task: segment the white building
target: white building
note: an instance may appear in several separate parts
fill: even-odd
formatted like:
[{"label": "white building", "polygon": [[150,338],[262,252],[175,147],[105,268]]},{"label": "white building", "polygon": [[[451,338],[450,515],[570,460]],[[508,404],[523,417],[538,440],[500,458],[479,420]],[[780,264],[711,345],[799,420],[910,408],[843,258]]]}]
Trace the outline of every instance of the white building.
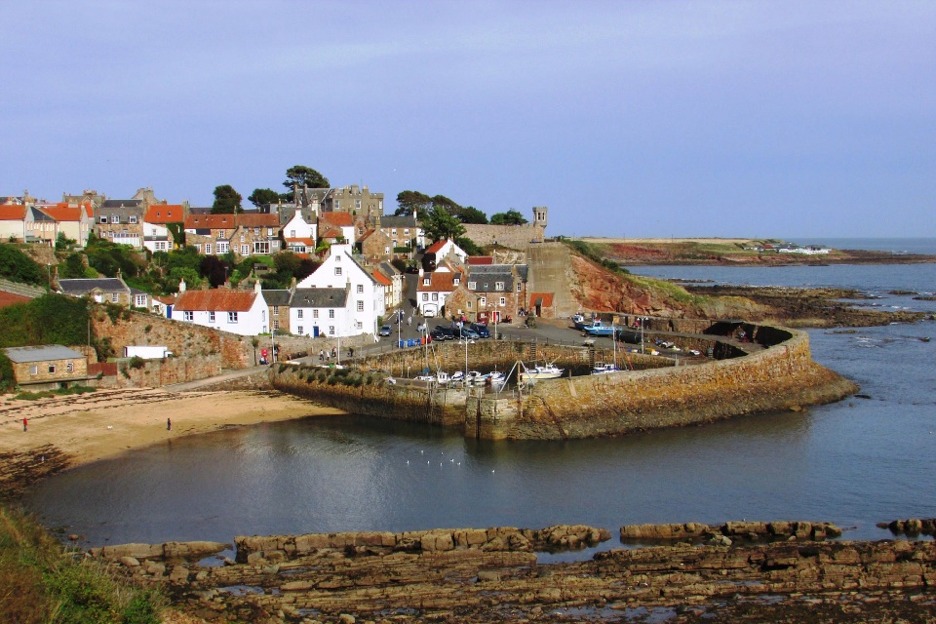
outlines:
[{"label": "white building", "polygon": [[314,252],[316,246],[317,232],[317,222],[309,223],[303,218],[301,208],[296,207],[294,216],[282,227],[282,233],[287,249],[296,253],[310,253]]},{"label": "white building", "polygon": [[[384,287],[352,256],[350,244],[332,244],[329,255],[317,270],[297,284],[297,289],[347,289],[347,300],[345,305],[347,312],[335,327],[335,336],[351,336],[367,333],[376,335],[378,318],[386,313]],[[291,328],[294,334],[297,326],[291,310]]]},{"label": "white building", "polygon": [[268,306],[264,300],[259,281],[253,290],[245,291],[236,291],[223,288],[217,289],[187,291],[183,280],[180,284],[180,291],[172,311],[173,320],[191,323],[202,326],[246,336],[255,336],[269,331],[267,316]]},{"label": "white building", "polygon": [[349,288],[297,288],[291,295],[289,313],[291,334],[315,337],[321,336],[336,337],[354,335],[354,333],[348,333],[347,328],[355,323],[348,305]]}]

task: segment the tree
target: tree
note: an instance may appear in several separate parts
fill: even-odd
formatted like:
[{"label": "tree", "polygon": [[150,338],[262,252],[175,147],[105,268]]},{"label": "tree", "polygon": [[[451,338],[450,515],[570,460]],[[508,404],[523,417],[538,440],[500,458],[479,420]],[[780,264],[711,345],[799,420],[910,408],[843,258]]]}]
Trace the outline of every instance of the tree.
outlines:
[{"label": "tree", "polygon": [[219,185],[214,190],[214,194],[215,200],[212,207],[211,214],[230,214],[242,212],[242,196],[230,185]]},{"label": "tree", "polygon": [[277,203],[280,199],[280,195],[272,189],[266,188],[256,188],[247,199],[257,208],[261,208],[268,205]]},{"label": "tree", "polygon": [[458,213],[453,213],[454,216],[457,216],[462,223],[475,224],[488,224],[488,219],[485,213],[480,210],[470,206],[459,209]]},{"label": "tree", "polygon": [[432,200],[429,196],[417,191],[406,190],[398,193],[397,198],[398,207],[394,214],[396,216],[410,216],[415,212],[419,215],[428,211],[432,205]]},{"label": "tree", "polygon": [[13,281],[39,285],[48,285],[48,272],[26,254],[21,251],[13,245],[0,244],[0,277],[4,277]]},{"label": "tree", "polygon": [[519,212],[513,209],[511,209],[504,213],[497,213],[491,216],[490,221],[491,224],[500,225],[522,225],[528,223],[528,220],[522,216]]},{"label": "tree", "polygon": [[430,211],[424,214],[421,218],[421,224],[426,236],[435,241],[445,238],[453,240],[461,236],[465,233],[465,229],[459,220],[448,213],[445,208],[438,206],[434,206]]},{"label": "tree", "polygon": [[212,288],[216,288],[222,285],[226,282],[229,270],[229,265],[217,256],[212,255],[203,257],[199,266],[199,275],[207,279]]},{"label": "tree", "polygon": [[289,191],[285,194],[291,201],[293,186],[313,188],[330,188],[329,180],[316,170],[306,166],[300,165],[295,165],[286,171],[286,180],[282,183]]}]

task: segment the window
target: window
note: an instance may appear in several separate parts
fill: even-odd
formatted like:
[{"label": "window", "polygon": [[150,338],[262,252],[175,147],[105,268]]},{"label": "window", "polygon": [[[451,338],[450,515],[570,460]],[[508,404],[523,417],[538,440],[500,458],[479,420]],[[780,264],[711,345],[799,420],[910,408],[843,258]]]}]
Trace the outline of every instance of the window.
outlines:
[{"label": "window", "polygon": [[521,292],[522,288],[522,286],[519,282],[516,289],[518,291],[516,292]]},{"label": "window", "polygon": [[392,240],[392,245],[393,247],[397,247],[399,246],[397,238]]},{"label": "window", "polygon": [[222,229],[217,232],[217,237],[218,239],[222,239],[226,237],[225,236],[226,231]]},{"label": "window", "polygon": [[456,277],[453,280],[453,284],[454,286],[458,286],[460,283],[460,278]]},{"label": "window", "polygon": [[146,299],[146,295],[136,295],[135,298],[135,306],[138,307],[146,307],[147,305]]},{"label": "window", "polygon": [[428,301],[428,293],[422,293],[422,301]]},{"label": "window", "polygon": [[289,237],[292,238],[296,238],[296,231],[295,229],[291,229],[290,232]]},{"label": "window", "polygon": [[333,309],[329,309],[328,312],[328,318],[332,319],[335,318],[335,310]]},{"label": "window", "polygon": [[56,371],[56,366],[53,364],[49,364],[48,367],[48,373],[50,374],[54,374]]},{"label": "window", "polygon": [[279,329],[279,323],[278,319],[274,319],[272,324],[272,328],[274,331]]},{"label": "window", "polygon": [[467,309],[471,310],[472,308],[473,302],[470,300],[468,300],[467,303]]},{"label": "window", "polygon": [[212,253],[212,246],[209,242],[204,245],[205,255],[211,255]]},{"label": "window", "polygon": [[30,375],[37,375],[38,373],[38,366],[36,365],[31,365],[29,371]]},{"label": "window", "polygon": [[200,243],[196,243],[194,246],[197,253],[201,254],[202,250],[202,246]]},{"label": "window", "polygon": [[476,290],[477,286],[477,283],[473,281],[469,281],[468,284],[468,289],[474,291],[472,290]]},{"label": "window", "polygon": [[230,311],[232,312],[228,312],[228,323],[237,323],[238,321],[238,312],[234,311]]},{"label": "window", "polygon": [[246,238],[245,234],[242,232],[240,235],[240,241],[241,243],[245,242]]},{"label": "window", "polygon": [[208,315],[208,319],[210,323],[214,323],[216,320],[216,314],[214,311],[210,311]]},{"label": "window", "polygon": [[300,336],[301,335],[304,333],[303,330],[304,329],[301,325],[297,327],[297,332]]},{"label": "window", "polygon": [[342,267],[335,267],[334,272],[335,276],[341,276],[342,274]]},{"label": "window", "polygon": [[273,306],[272,309],[272,314],[274,317],[278,317],[279,313],[279,306]]},{"label": "window", "polygon": [[108,222],[108,217],[105,215],[101,215],[99,219],[99,222],[102,224],[107,224]]},{"label": "window", "polygon": [[328,330],[329,335],[335,335],[335,326],[329,326],[329,332]]},{"label": "window", "polygon": [[390,247],[385,246],[384,251],[384,255],[389,255],[390,253]]},{"label": "window", "polygon": [[118,224],[120,223],[120,219],[119,215],[113,215],[111,218],[111,223],[114,224]]},{"label": "window", "polygon": [[499,291],[503,291],[505,287],[505,283],[503,282],[496,282],[495,285],[495,290]]},{"label": "window", "polygon": [[313,312],[313,319],[318,319],[319,317],[319,311],[318,309],[314,309]]},{"label": "window", "polygon": [[486,297],[483,297],[483,296],[479,298],[479,306],[482,307],[486,305],[487,304],[486,299]]},{"label": "window", "polygon": [[356,324],[356,329],[360,330],[363,329],[363,324],[361,321],[357,321]]},{"label": "window", "polygon": [[220,254],[224,254],[228,252],[229,248],[229,243],[225,242],[218,242],[217,245],[217,253]]},{"label": "window", "polygon": [[194,320],[194,312],[192,311],[184,311],[183,314],[183,319],[184,321],[193,322]]},{"label": "window", "polygon": [[255,227],[254,230],[254,235],[256,236],[260,236],[260,227]]},{"label": "window", "polygon": [[391,230],[391,234],[392,236],[396,236],[397,234],[397,228],[392,228]]},{"label": "window", "polygon": [[438,294],[437,292],[433,292],[432,295],[432,299],[433,301],[437,301],[438,299]]},{"label": "window", "polygon": [[423,281],[423,285],[426,286],[430,286],[431,282],[431,278],[429,277],[425,277]]},{"label": "window", "polygon": [[111,295],[111,299],[113,303],[118,303],[119,299],[119,294],[117,293],[112,293]]},{"label": "window", "polygon": [[267,230],[267,236],[269,237],[273,237],[274,235],[274,230],[272,227],[268,227]]},{"label": "window", "polygon": [[299,319],[303,319],[304,317],[304,310],[302,309],[298,309],[297,312],[297,318]]},{"label": "window", "polygon": [[128,217],[128,222],[131,224],[136,224],[137,222],[137,216],[133,215],[132,215]]},{"label": "window", "polygon": [[253,249],[255,254],[270,254],[270,241],[256,241],[253,245]]},{"label": "window", "polygon": [[358,312],[363,312],[364,310],[364,301],[359,299],[356,303],[356,308]]},{"label": "window", "polygon": [[506,304],[506,298],[504,297],[500,297],[499,300],[499,306],[505,306]]},{"label": "window", "polygon": [[363,284],[358,284],[356,288],[356,292],[359,294],[363,294],[364,290]]},{"label": "window", "polygon": [[241,245],[241,255],[245,256],[250,255],[250,246],[245,244],[246,245]]}]

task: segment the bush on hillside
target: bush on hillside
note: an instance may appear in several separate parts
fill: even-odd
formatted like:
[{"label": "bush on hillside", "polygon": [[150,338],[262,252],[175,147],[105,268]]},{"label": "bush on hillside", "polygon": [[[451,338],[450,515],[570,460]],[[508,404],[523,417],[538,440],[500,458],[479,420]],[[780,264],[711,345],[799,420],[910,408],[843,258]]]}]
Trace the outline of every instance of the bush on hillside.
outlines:
[{"label": "bush on hillside", "polygon": [[48,271],[14,245],[0,243],[0,276],[12,281],[43,286],[48,284]]}]

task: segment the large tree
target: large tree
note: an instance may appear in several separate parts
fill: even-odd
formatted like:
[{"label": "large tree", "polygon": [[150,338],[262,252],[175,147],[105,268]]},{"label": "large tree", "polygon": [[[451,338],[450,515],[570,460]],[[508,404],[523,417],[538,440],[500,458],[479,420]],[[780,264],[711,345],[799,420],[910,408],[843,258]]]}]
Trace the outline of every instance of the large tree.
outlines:
[{"label": "large tree", "polygon": [[488,219],[485,213],[478,209],[470,206],[460,208],[457,213],[453,213],[454,216],[457,216],[462,223],[475,224],[488,224]]},{"label": "large tree", "polygon": [[231,185],[219,185],[214,190],[214,195],[215,199],[211,211],[212,214],[232,214],[243,210],[241,205],[242,197]]},{"label": "large tree", "polygon": [[445,238],[453,240],[462,236],[465,232],[465,228],[459,220],[448,213],[446,209],[440,206],[434,206],[431,210],[423,214],[420,218],[421,224],[426,236],[435,241]]},{"label": "large tree", "polygon": [[395,216],[410,216],[415,212],[420,215],[428,211],[432,205],[432,198],[418,191],[405,190],[397,194],[397,199],[398,207],[395,212]]},{"label": "large tree", "polygon": [[274,190],[267,188],[256,188],[247,199],[255,206],[259,208],[277,203],[280,199],[280,195]]},{"label": "large tree", "polygon": [[330,188],[329,180],[318,171],[307,166],[300,165],[296,165],[286,170],[286,180],[282,183],[289,191],[285,194],[291,200],[294,186],[313,188]]},{"label": "large tree", "polygon": [[497,213],[491,216],[490,221],[491,224],[500,225],[520,225],[528,223],[528,220],[522,216],[519,212],[513,209],[511,209],[504,213]]}]

